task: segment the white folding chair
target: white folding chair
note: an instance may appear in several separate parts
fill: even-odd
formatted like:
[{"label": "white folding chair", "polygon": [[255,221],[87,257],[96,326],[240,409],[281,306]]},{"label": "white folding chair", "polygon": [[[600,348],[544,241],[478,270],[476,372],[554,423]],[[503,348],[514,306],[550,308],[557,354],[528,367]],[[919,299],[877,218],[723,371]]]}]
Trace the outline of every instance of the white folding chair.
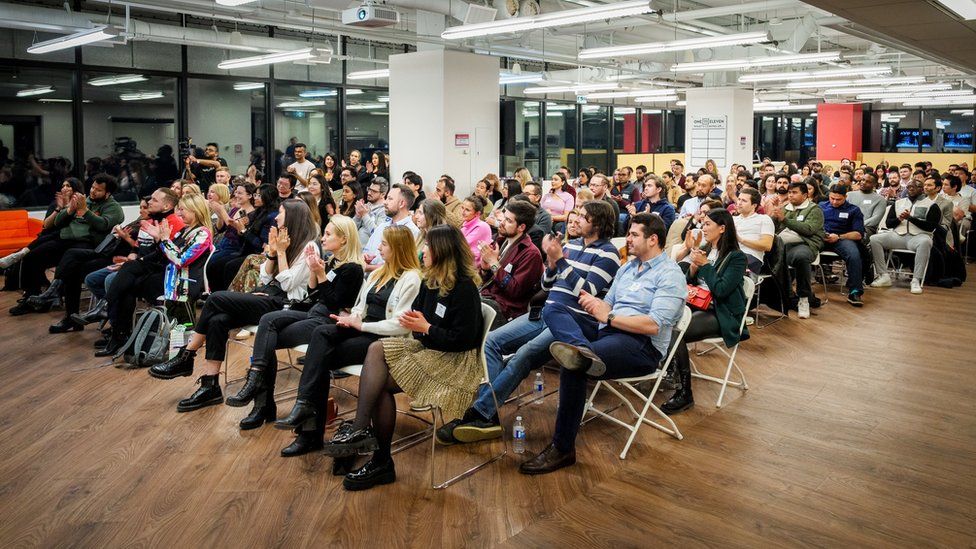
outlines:
[{"label": "white folding chair", "polygon": [[762,286],[764,281],[771,278],[774,275],[768,274],[758,274],[756,284],[755,282],[756,294],[756,300],[754,325],[758,328],[765,328],[784,318],[787,318],[787,314],[779,310],[780,314],[771,321],[765,324],[760,324],[760,314],[759,310],[762,305],[760,295]]},{"label": "white folding chair", "polygon": [[[721,384],[721,388],[716,405],[717,409],[721,407],[725,392],[728,386],[738,387],[748,391],[748,386],[744,374],[734,360],[740,343],[738,343],[731,349],[731,353],[725,349],[722,337],[704,339],[700,343],[711,346],[699,355],[712,350],[717,350],[729,358],[724,377],[720,378],[704,374],[699,371],[694,361],[690,357],[693,377]],[[750,302],[755,289],[755,284],[749,276],[743,278],[743,291],[746,304]],[[729,381],[733,366],[738,373],[741,381]],[[743,329],[748,312],[748,305],[740,321],[740,335]]]},{"label": "white folding chair", "polygon": [[[900,254],[916,256],[916,252],[908,249],[893,249],[888,252],[886,264],[886,268],[890,277],[897,277],[906,276],[909,278],[913,278],[913,270],[904,269],[899,259],[896,266],[896,254]],[[928,264],[926,264],[923,269],[922,280],[919,282],[923,284],[927,273]]]},{"label": "white folding chair", "polygon": [[[660,368],[648,375],[610,380],[601,380],[597,382],[586,404],[584,415],[588,412],[611,421],[629,430],[630,435],[620,455],[620,460],[625,458],[641,426],[645,423],[680,440],[684,437],[672,419],[661,411],[653,402],[662,380],[667,373],[678,346],[683,344],[683,336],[691,320],[692,310],[685,305],[682,316],[675,328],[678,334],[672,338],[675,342],[671,347]],[[605,388],[621,400],[623,406],[627,407],[636,419],[632,425],[609,414],[614,409],[600,410],[593,403],[600,389]],[[628,398],[614,387],[614,383],[624,387],[645,404],[639,413]],[[635,385],[646,381],[655,381],[650,391],[646,396]],[[651,420],[646,417],[650,409],[666,421],[669,427]],[[590,420],[584,419],[584,423]]]}]

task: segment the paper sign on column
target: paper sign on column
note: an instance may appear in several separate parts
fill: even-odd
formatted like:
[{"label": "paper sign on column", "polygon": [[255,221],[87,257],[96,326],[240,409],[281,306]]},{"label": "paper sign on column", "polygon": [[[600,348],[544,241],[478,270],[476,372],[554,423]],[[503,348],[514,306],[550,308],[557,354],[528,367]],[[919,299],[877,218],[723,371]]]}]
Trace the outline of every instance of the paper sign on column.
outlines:
[{"label": "paper sign on column", "polygon": [[691,155],[690,166],[698,168],[704,166],[706,161],[710,159],[714,161],[717,166],[726,166],[728,117],[724,116],[710,116],[696,117],[692,118]]}]

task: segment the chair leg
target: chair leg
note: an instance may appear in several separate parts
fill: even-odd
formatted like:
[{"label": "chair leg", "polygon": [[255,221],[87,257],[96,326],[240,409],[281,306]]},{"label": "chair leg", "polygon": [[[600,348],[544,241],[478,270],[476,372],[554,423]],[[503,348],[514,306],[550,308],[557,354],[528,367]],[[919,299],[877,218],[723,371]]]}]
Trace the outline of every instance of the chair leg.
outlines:
[{"label": "chair leg", "polygon": [[[458,481],[468,477],[478,471],[499,460],[508,454],[507,446],[504,435],[502,436],[503,448],[501,452],[492,456],[487,460],[456,475],[440,483],[436,482],[434,470],[435,469],[436,439],[435,435],[431,437],[430,470],[430,479],[431,487],[436,490],[447,488]],[[492,385],[488,382],[489,388],[497,405],[497,397]],[[441,424],[444,423],[442,412],[439,408],[435,408],[437,415],[441,416]],[[432,427],[432,432],[435,432],[437,427],[436,415]]]}]

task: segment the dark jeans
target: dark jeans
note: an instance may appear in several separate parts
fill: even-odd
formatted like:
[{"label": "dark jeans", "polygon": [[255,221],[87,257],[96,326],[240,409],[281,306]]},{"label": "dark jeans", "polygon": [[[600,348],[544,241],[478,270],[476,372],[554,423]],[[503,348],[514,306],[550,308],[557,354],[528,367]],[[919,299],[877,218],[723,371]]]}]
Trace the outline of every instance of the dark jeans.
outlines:
[{"label": "dark jeans", "polygon": [[137,299],[141,297],[150,302],[155,302],[163,290],[164,267],[159,264],[137,260],[125,263],[118,272],[108,290],[106,296],[109,306],[109,317],[113,328],[117,333],[126,334],[131,332],[132,325]]},{"label": "dark jeans", "polygon": [[96,252],[90,249],[73,249],[65,252],[55,272],[55,278],[62,280],[62,294],[64,298],[65,316],[80,312],[80,304],[81,286],[86,276],[90,273],[105,267],[112,263],[111,257]]},{"label": "dark jeans", "polygon": [[281,300],[265,296],[226,291],[219,291],[210,295],[194,327],[195,332],[206,335],[207,340],[205,356],[207,360],[223,361],[226,354],[226,345],[230,330],[248,325],[257,324],[265,314],[280,310],[284,304]]},{"label": "dark jeans", "polygon": [[62,240],[56,232],[38,237],[26,247],[31,250],[21,259],[20,284],[26,295],[35,295],[39,293],[42,286],[48,283],[45,273],[46,269],[57,265],[67,251],[78,248],[89,249],[93,247],[88,241]]},{"label": "dark jeans", "polygon": [[379,335],[363,332],[350,328],[339,327],[333,320],[329,319],[312,331],[298,390],[298,397],[311,402],[316,410],[318,420],[313,430],[320,434],[324,433],[331,376],[331,371],[347,366],[363,363],[370,345],[375,341],[381,339]]},{"label": "dark jeans", "polygon": [[[239,268],[241,263],[239,262],[243,257],[239,250],[217,250],[211,257],[207,266],[207,277],[208,283],[212,292],[226,290]],[[237,265],[232,267],[234,272],[228,273],[230,264]]]},{"label": "dark jeans", "polygon": [[811,285],[811,265],[814,259],[814,254],[807,245],[803,243],[788,245],[785,255],[788,266],[793,267],[793,275],[796,286],[796,293],[801,298],[809,298],[813,296]]},{"label": "dark jeans", "polygon": [[856,242],[851,240],[840,240],[835,243],[824,243],[824,251],[830,251],[836,253],[846,264],[848,277],[846,285],[849,290],[863,293],[864,289],[863,282],[863,261],[860,248]]},{"label": "dark jeans", "polygon": [[313,329],[332,321],[328,316],[329,312],[324,305],[316,304],[309,312],[290,310],[275,311],[263,315],[259,322],[253,345],[251,360],[252,365],[262,368],[265,373],[265,380],[270,392],[274,392],[277,370],[277,359],[276,350],[294,347],[309,343]]},{"label": "dark jeans", "polygon": [[[647,375],[659,368],[662,356],[653,345],[649,337],[607,327],[598,330],[595,320],[580,322],[575,321],[581,316],[564,305],[555,304],[545,307],[543,315],[556,340],[590,349],[606,364],[605,374],[591,379],[611,379]],[[591,378],[582,371],[571,371],[564,368],[560,371],[559,401],[553,443],[560,452],[567,452],[573,449],[583,415],[587,396],[587,380]]]}]

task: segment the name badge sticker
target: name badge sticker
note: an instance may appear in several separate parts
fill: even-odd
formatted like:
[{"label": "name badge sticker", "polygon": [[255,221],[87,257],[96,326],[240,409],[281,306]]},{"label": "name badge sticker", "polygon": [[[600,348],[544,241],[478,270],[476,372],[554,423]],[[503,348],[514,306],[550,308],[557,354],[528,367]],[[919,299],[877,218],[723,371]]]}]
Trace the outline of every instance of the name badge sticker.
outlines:
[{"label": "name badge sticker", "polygon": [[641,287],[640,283],[636,282],[635,282],[630,285],[629,290],[630,291],[638,291],[642,288]]},{"label": "name badge sticker", "polygon": [[504,271],[510,274],[511,274],[513,269],[513,265],[514,264],[510,263],[509,264],[505,266]]},{"label": "name badge sticker", "polygon": [[801,214],[797,216],[797,221],[804,221],[805,216],[802,214]]},{"label": "name badge sticker", "polygon": [[867,199],[863,201],[863,204],[868,205],[872,204],[872,200],[871,199]]},{"label": "name badge sticker", "polygon": [[435,309],[435,315],[438,317],[443,318],[446,312],[446,307],[443,303],[438,303]]},{"label": "name badge sticker", "polygon": [[326,277],[327,281],[332,281],[335,279],[336,275],[335,271],[330,271],[327,275]]},{"label": "name badge sticker", "polygon": [[847,212],[840,212],[839,214],[839,218],[842,219],[848,219],[849,215],[849,213]]}]

